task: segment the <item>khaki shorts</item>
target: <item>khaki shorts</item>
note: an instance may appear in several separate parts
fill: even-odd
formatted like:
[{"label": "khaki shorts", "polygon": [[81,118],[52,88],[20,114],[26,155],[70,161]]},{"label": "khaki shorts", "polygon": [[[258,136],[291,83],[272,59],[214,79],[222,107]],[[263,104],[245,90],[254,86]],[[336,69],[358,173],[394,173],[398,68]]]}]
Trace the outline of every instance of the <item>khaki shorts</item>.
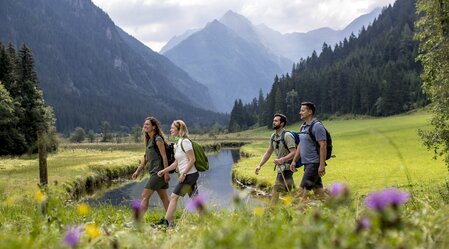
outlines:
[{"label": "khaki shorts", "polygon": [[[275,183],[274,188],[275,191],[278,192],[286,192],[289,190],[293,190],[294,188],[293,172],[290,170],[284,170],[283,173],[283,177],[282,174],[279,172],[278,172]],[[286,183],[288,187],[288,189],[287,190]],[[285,177],[285,182],[284,180]]]}]

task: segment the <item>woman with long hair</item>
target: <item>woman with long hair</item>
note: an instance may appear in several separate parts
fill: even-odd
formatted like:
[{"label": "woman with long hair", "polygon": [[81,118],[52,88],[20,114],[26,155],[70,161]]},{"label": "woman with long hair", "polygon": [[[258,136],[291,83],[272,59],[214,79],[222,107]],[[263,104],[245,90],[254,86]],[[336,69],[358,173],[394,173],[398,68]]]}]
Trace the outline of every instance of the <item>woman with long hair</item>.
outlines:
[{"label": "woman with long hair", "polygon": [[168,167],[158,172],[159,177],[165,175],[171,170],[178,169],[179,174],[178,183],[171,194],[170,201],[165,217],[161,222],[163,225],[170,226],[174,226],[174,215],[179,197],[189,194],[191,197],[196,191],[197,185],[196,183],[199,177],[199,173],[195,167],[195,157],[191,141],[190,141],[187,127],[183,120],[175,120],[172,124],[170,129],[171,135],[179,138],[175,146],[175,162]]},{"label": "woman with long hair", "polygon": [[146,151],[140,165],[133,174],[131,178],[136,179],[144,167],[147,165],[149,169],[150,177],[141,195],[141,212],[144,213],[147,209],[150,198],[154,192],[157,192],[166,211],[168,209],[169,201],[167,191],[170,178],[168,171],[164,174],[158,175],[158,172],[168,167],[168,162],[165,150],[165,136],[161,128],[160,122],[155,117],[147,117],[144,122],[143,129]]}]

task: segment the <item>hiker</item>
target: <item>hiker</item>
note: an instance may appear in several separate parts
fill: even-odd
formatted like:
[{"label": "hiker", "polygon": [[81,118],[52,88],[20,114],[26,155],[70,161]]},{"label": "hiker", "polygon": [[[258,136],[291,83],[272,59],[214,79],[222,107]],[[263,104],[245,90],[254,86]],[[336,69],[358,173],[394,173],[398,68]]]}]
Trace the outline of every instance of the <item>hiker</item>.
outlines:
[{"label": "hiker", "polygon": [[199,174],[195,166],[195,155],[193,150],[192,143],[189,138],[189,133],[186,124],[181,120],[175,120],[172,124],[170,129],[171,135],[179,138],[175,146],[175,160],[173,164],[157,173],[161,176],[164,175],[169,171],[177,168],[179,173],[178,183],[175,187],[170,197],[170,202],[164,219],[159,222],[159,224],[169,226],[174,226],[174,214],[176,210],[177,202],[180,197],[188,193],[191,198],[197,191],[197,181],[199,177]]},{"label": "hiker", "polygon": [[143,129],[146,151],[140,165],[133,174],[131,178],[136,179],[146,165],[148,165],[150,177],[141,195],[141,212],[143,213],[147,210],[149,201],[152,194],[156,191],[160,198],[166,211],[169,205],[169,200],[167,192],[170,177],[168,173],[159,176],[157,173],[161,170],[168,167],[168,162],[165,150],[165,136],[161,128],[160,122],[155,117],[147,117],[144,122]]},{"label": "hiker", "polygon": [[282,114],[275,114],[273,120],[272,128],[276,131],[271,136],[269,146],[255,170],[257,176],[261,168],[269,159],[275,150],[276,159],[273,161],[277,171],[277,175],[274,187],[272,192],[271,205],[275,205],[279,198],[279,193],[289,191],[294,188],[293,171],[289,169],[290,162],[294,156],[296,149],[295,139],[291,133],[286,131],[284,127],[286,126],[287,122],[286,116]]},{"label": "hiker", "polygon": [[[290,166],[290,170],[294,170],[296,162],[300,159],[304,166],[304,173],[298,193],[300,198],[305,201],[308,197],[309,191],[313,190],[315,195],[320,199],[324,199],[325,195],[322,181],[322,177],[325,175],[326,157],[326,131],[321,122],[317,122],[316,118],[314,117],[316,108],[312,102],[302,102],[300,110],[300,117],[304,122],[300,129],[299,135],[300,137],[300,142]],[[313,122],[313,124],[311,132],[315,139],[314,141],[309,133],[309,129]]]}]

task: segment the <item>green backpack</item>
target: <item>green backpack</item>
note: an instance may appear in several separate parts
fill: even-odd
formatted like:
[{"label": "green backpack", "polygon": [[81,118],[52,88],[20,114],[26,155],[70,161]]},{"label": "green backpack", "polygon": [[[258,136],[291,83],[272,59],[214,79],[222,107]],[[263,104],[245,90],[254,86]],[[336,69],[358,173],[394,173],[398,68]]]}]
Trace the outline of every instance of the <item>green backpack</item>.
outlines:
[{"label": "green backpack", "polygon": [[[205,171],[209,169],[208,159],[202,146],[199,144],[189,139],[187,140],[191,141],[195,157],[195,167],[197,170],[197,171],[201,172]],[[185,151],[183,147],[182,142],[181,140],[181,142],[181,147],[183,151],[184,153]]]}]

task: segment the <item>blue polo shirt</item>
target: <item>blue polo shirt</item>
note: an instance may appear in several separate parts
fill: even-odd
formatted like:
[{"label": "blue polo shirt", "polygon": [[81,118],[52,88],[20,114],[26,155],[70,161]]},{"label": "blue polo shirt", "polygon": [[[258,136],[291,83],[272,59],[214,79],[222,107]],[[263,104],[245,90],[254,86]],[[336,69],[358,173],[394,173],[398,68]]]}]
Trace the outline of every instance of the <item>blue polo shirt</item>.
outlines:
[{"label": "blue polo shirt", "polygon": [[309,134],[309,128],[312,122],[313,122],[317,119],[314,119],[309,122],[303,124],[300,128],[300,134],[299,132],[300,140],[299,144],[300,148],[300,152],[301,162],[305,164],[319,163],[320,161],[319,154],[317,150],[316,142],[321,141],[326,141],[326,132],[324,127],[321,122],[317,122],[313,125],[312,129],[312,133],[315,137],[317,141],[313,141]]}]

